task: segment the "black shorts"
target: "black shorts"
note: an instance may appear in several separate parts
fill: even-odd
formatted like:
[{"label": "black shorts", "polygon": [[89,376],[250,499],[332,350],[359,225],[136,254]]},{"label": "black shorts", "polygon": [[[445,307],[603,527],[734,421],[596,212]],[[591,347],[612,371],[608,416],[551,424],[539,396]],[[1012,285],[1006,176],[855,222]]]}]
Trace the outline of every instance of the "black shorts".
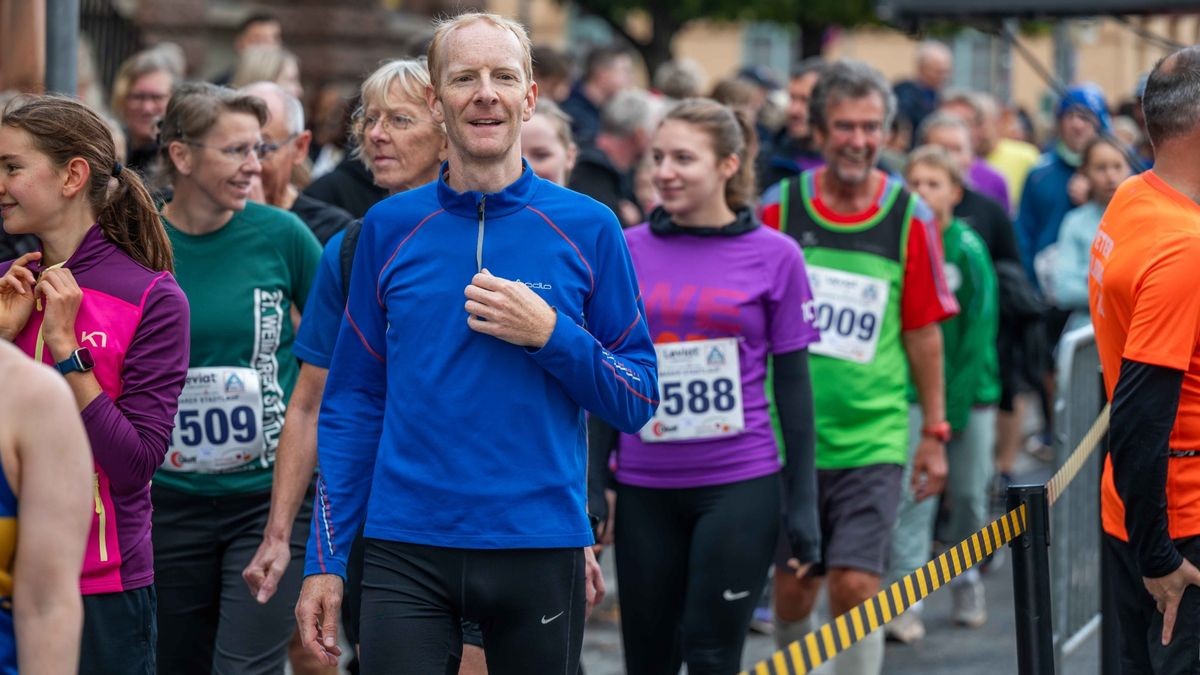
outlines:
[{"label": "black shorts", "polygon": [[[817,470],[819,520],[822,532],[822,555],[820,563],[813,565],[809,576],[823,576],[829,568],[854,569],[881,576],[886,572],[891,545],[891,535],[898,513],[904,466],[890,464],[877,464],[857,468]],[[785,568],[791,552],[785,536],[781,533],[776,553],[776,565]]]},{"label": "black shorts", "polygon": [[366,538],[364,552],[361,619],[361,661],[363,674],[384,673],[391,675],[435,675],[457,673],[463,641],[463,620],[477,622],[486,645],[488,670],[493,675],[578,671],[586,606],[584,590],[583,548],[474,550],[425,546]]},{"label": "black shorts", "polygon": [[84,621],[80,657],[80,672],[92,675],[152,675],[156,672],[157,604],[155,587],[150,586],[127,591],[83,596]]}]

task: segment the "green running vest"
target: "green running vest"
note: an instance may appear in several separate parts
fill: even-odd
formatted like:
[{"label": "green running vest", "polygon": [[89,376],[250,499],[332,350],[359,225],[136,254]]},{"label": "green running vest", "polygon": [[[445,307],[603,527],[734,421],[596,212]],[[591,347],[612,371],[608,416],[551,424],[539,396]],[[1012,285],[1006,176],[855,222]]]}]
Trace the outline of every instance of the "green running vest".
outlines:
[{"label": "green running vest", "polygon": [[845,469],[877,464],[906,464],[908,457],[908,364],[902,341],[901,303],[909,230],[917,201],[896,181],[888,182],[880,208],[872,217],[857,223],[833,223],[821,217],[813,205],[815,174],[810,171],[781,185],[781,230],[796,239],[803,249],[816,302],[816,323],[822,334],[822,342],[809,347],[816,434],[816,466],[820,469]]}]

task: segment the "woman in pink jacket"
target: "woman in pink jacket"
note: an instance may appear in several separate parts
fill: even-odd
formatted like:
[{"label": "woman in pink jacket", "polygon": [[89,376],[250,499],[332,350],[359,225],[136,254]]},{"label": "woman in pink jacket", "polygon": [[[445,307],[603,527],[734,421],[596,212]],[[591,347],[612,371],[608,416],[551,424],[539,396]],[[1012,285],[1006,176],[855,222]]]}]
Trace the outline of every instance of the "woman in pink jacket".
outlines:
[{"label": "woman in pink jacket", "polygon": [[80,672],[129,675],[155,672],[156,610],[150,530],[150,479],[165,457],[189,356],[188,302],[172,276],[172,255],[166,233],[140,176],[117,162],[112,135],[100,117],[77,101],[48,95],[15,100],[0,119],[0,215],[7,233],[36,235],[41,249],[0,265],[0,338],[12,341],[32,358],[57,367],[74,393],[93,452],[92,522],[81,580],[85,614]]}]

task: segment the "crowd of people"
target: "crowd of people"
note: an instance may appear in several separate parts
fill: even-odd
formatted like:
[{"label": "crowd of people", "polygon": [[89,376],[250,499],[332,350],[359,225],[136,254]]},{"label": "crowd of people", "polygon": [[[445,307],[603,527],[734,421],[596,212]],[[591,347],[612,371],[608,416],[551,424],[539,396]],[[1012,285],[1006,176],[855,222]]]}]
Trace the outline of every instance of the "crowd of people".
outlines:
[{"label": "crowd of people", "polygon": [[[469,13],[437,23],[423,54],[384,62],[351,93],[332,88],[305,101],[301,66],[273,15],[252,14],[237,31],[238,64],[211,83],[188,79],[181,51],[165,44],[131,56],[118,70],[110,106],[61,96],[6,96],[0,135],[0,373],[25,385],[0,400],[0,673],[171,673],[333,673],[348,659],[365,673],[578,673],[585,619],[608,592],[597,559],[613,547],[626,673],[737,673],[748,628],[766,623],[781,647],[812,631],[822,588],[836,617],[984,525],[1022,450],[1047,444],[1054,379],[1050,355],[1062,333],[1095,320],[1115,429],[1154,423],[1155,433],[1116,435],[1105,485],[1106,551],[1119,575],[1128,672],[1191,672],[1197,636],[1193,607],[1170,638],[1183,589],[1200,578],[1192,564],[1194,503],[1183,495],[1193,455],[1195,320],[1195,294],[1185,280],[1198,232],[1188,149],[1200,118],[1179,97],[1192,95],[1200,62],[1194,49],[1170,57],[1142,82],[1127,116],[1113,116],[1103,92],[1085,83],[1061,91],[1050,136],[1039,137],[1029,116],[983,92],[948,89],[953,57],[941,42],[920,45],[914,78],[894,85],[863,61],[806,59],[783,81],[755,66],[712,84],[692,61],[670,61],[638,88],[633,53],[613,44],[590,51],[573,81],[571,61],[499,15]],[[909,644],[926,637],[920,604],[837,658],[832,673],[883,673],[884,636]],[[978,569],[952,580],[953,621],[971,629],[988,621]],[[1040,401],[1043,430],[1027,438],[1023,421]],[[1156,214],[1175,228],[1158,239],[1145,229]],[[1159,649],[1140,638],[1161,629]]]}]

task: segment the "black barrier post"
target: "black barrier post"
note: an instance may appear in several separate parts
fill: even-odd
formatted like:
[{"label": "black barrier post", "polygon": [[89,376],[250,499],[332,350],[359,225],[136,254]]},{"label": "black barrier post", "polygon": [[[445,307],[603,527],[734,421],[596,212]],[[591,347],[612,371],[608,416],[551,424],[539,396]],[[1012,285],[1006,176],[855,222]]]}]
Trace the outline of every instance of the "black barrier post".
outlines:
[{"label": "black barrier post", "polygon": [[1054,675],[1055,669],[1053,643],[1049,554],[1049,512],[1045,485],[1009,486],[1007,493],[1007,509],[1012,510],[1024,503],[1026,507],[1026,530],[1011,542],[1013,563],[1014,603],[1017,639],[1018,671],[1020,675]]}]

